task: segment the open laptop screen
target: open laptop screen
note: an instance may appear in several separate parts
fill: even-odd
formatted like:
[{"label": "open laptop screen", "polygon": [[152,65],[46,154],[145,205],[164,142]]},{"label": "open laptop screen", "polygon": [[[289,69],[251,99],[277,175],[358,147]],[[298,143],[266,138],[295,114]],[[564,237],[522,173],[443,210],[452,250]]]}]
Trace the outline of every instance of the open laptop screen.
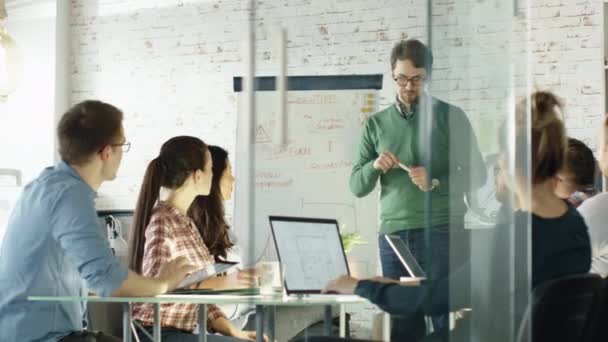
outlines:
[{"label": "open laptop screen", "polygon": [[287,293],[320,293],[321,289],[326,286],[328,282],[340,276],[349,274],[348,266],[340,237],[336,220],[269,216],[274,240],[279,259]]}]

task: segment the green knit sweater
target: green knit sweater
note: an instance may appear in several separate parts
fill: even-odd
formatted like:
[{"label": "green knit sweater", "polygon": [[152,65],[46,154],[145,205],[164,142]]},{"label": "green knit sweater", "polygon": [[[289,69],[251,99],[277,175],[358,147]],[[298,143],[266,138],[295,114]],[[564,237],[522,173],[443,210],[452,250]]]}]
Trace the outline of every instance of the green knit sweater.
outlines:
[{"label": "green knit sweater", "polygon": [[[466,211],[464,203],[464,194],[483,185],[486,179],[486,169],[474,133],[466,116],[461,109],[432,97],[422,97],[420,108],[415,108],[415,114],[406,120],[393,105],[369,117],[363,130],[358,152],[350,178],[350,187],[355,196],[362,197],[370,193],[380,179],[381,228],[380,232],[384,234],[410,229],[447,224],[453,219],[462,220]],[[431,177],[441,181],[439,187],[430,192],[422,192],[410,179],[406,171],[400,168],[390,170],[384,174],[379,170],[373,169],[373,162],[384,151],[392,152],[405,166],[425,166]],[[425,210],[425,195],[431,196],[430,221],[426,223]],[[428,130],[429,123],[431,127],[430,148],[429,137],[424,137],[420,133]],[[430,154],[431,163],[426,163]],[[431,121],[427,115],[432,115]],[[430,106],[433,110],[427,111]]]}]

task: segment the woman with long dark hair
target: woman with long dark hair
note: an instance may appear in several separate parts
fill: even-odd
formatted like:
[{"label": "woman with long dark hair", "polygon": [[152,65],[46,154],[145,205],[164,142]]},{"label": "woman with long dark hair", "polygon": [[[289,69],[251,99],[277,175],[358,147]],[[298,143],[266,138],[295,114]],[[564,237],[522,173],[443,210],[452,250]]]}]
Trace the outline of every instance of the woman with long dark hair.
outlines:
[{"label": "woman with long dark hair", "polygon": [[188,215],[195,223],[210,253],[216,261],[226,259],[229,249],[235,245],[230,241],[229,230],[230,228],[225,219],[225,214],[224,201],[231,199],[234,180],[232,172],[232,167],[228,158],[228,152],[219,146],[208,146],[213,163],[212,170],[213,176],[209,195],[205,196],[197,196],[188,210]]},{"label": "woman with long dark hair", "polygon": [[[196,197],[209,195],[211,187],[213,162],[206,144],[198,138],[180,135],[169,140],[162,145],[160,153],[147,167],[136,208],[130,244],[129,259],[130,268],[144,275],[153,277],[158,275],[160,268],[172,258],[183,256],[191,263],[201,269],[215,262],[192,219],[187,216],[187,211]],[[193,333],[198,319],[198,304],[173,303],[161,305],[160,312],[163,341],[197,341],[198,337]],[[216,305],[208,305],[208,326],[214,332],[247,340],[255,340],[256,332],[242,331],[233,326],[222,311]],[[133,315],[148,330],[152,330],[154,311],[151,304],[134,304]],[[217,336],[209,336],[211,341],[235,341],[235,339]],[[168,190],[168,197],[164,200],[159,199],[161,187]]]}]

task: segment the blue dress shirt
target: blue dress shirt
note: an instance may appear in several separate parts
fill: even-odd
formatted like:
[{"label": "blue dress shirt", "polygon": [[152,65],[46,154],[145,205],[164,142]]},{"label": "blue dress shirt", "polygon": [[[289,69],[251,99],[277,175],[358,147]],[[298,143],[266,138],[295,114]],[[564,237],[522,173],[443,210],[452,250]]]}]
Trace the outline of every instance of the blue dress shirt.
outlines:
[{"label": "blue dress shirt", "polygon": [[85,315],[84,303],[78,302],[54,302],[28,301],[27,296],[78,296],[86,294],[87,289],[101,296],[107,296],[116,291],[127,277],[128,271],[112,253],[103,227],[98,221],[95,206],[96,193],[80,176],[74,169],[64,162],[60,162],[54,167],[46,168],[39,177],[26,186],[10,217],[4,238],[0,246],[0,341],[55,341],[73,332],[83,330]]}]

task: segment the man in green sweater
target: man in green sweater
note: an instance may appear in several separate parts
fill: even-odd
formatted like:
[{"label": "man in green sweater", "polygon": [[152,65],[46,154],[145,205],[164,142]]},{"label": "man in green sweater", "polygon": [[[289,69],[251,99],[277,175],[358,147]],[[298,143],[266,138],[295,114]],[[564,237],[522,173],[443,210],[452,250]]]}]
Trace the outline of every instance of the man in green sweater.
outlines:
[{"label": "man in green sweater", "polygon": [[[365,125],[350,180],[351,191],[358,197],[367,196],[380,180],[380,191],[381,221],[379,245],[383,274],[387,278],[397,279],[408,274],[385,240],[383,234],[397,234],[403,239],[425,271],[428,279],[442,279],[448,274],[450,266],[450,243],[453,251],[460,250],[468,252],[468,241],[457,237],[463,237],[465,208],[464,196],[485,183],[486,169],[473,131],[467,117],[462,110],[431,96],[426,90],[431,75],[433,58],[430,50],[418,40],[408,40],[397,43],[391,52],[391,65],[394,79],[398,87],[395,103],[370,117]],[[423,312],[394,320],[391,341],[416,341],[426,333]],[[444,327],[447,323],[447,314],[432,317],[435,329]],[[452,267],[457,257],[452,253]]]}]

